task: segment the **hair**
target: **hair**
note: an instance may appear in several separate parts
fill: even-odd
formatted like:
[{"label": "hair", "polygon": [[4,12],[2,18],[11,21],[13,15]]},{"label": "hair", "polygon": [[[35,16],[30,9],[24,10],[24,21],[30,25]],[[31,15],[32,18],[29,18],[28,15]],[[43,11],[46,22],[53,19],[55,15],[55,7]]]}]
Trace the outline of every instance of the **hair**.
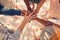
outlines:
[{"label": "hair", "polygon": [[57,35],[55,33],[51,38],[50,40],[58,40]]},{"label": "hair", "polygon": [[57,28],[53,28],[55,29],[55,33],[53,35],[50,40],[60,40],[60,28],[59,27],[55,27]]}]

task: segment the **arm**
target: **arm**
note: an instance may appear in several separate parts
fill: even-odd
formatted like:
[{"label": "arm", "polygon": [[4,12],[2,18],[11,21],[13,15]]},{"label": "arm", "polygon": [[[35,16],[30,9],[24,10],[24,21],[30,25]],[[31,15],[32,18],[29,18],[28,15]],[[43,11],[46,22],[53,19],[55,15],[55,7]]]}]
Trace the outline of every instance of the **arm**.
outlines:
[{"label": "arm", "polygon": [[24,19],[18,29],[19,30],[22,32],[27,22],[26,22]]},{"label": "arm", "polygon": [[27,17],[25,13],[25,16],[21,24],[21,26],[20,24],[17,30],[17,32],[16,30],[13,34],[9,35],[8,40],[18,40],[20,36],[20,35],[24,28],[26,24],[27,23],[36,17],[34,16],[36,15],[32,15],[32,13],[29,15]]},{"label": "arm", "polygon": [[44,20],[39,18],[36,18],[34,19],[43,25],[46,26],[51,26],[60,27],[60,25],[54,23],[49,21]]},{"label": "arm", "polygon": [[36,18],[34,19],[43,25],[46,26],[47,21],[44,20],[39,18]]},{"label": "arm", "polygon": [[[60,25],[58,25],[54,23],[46,21],[42,19],[40,19],[36,17],[35,20],[39,22],[45,26],[50,25],[52,25],[60,27]],[[34,13],[35,14],[36,14],[40,11],[39,10],[43,4],[46,0],[41,0],[39,4],[38,4]],[[31,11],[30,10],[30,12],[31,12]],[[49,23],[50,23],[50,24],[49,25]]]},{"label": "arm", "polygon": [[[24,28],[27,22],[28,23],[29,22],[36,17],[36,14],[33,15],[31,12],[27,17],[26,14],[27,16],[27,12],[24,17],[24,19],[21,24],[21,26],[20,24],[18,29],[19,31],[20,29],[21,33]],[[28,11],[28,13],[29,13],[29,12]]]},{"label": "arm", "polygon": [[30,6],[29,1],[30,0],[24,0],[24,1],[26,5],[28,10],[32,12],[33,12],[33,11]]}]

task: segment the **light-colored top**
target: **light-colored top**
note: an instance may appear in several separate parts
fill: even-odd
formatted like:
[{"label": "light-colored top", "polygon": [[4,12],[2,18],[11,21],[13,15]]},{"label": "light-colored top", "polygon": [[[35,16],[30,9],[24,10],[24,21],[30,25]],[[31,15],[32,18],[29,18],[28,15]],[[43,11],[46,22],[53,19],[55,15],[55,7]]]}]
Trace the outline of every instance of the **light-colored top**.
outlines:
[{"label": "light-colored top", "polygon": [[40,36],[40,40],[50,40],[53,35],[55,32],[53,27],[51,26],[46,27],[43,31],[42,31]]},{"label": "light-colored top", "polygon": [[9,29],[5,26],[3,26],[5,25],[0,22],[0,40],[19,40],[20,35],[20,31],[18,30],[14,32],[14,31]]}]

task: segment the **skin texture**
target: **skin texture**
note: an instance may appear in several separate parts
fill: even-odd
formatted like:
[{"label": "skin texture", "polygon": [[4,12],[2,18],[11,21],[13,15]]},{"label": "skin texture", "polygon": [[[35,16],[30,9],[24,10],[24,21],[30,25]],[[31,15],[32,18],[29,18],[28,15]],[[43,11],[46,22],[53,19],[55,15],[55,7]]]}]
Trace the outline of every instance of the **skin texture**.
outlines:
[{"label": "skin texture", "polygon": [[[21,24],[21,25],[17,28],[21,31],[21,33],[24,28],[26,24],[27,23],[34,19],[36,16],[36,14],[32,15],[32,13],[27,16],[27,12],[26,12],[23,20]],[[28,13],[29,13],[29,12],[28,11]]]},{"label": "skin texture", "polygon": [[33,12],[32,8],[30,7],[29,0],[24,0],[24,1],[26,5],[28,10],[32,12]]},{"label": "skin texture", "polygon": [[[56,18],[60,18],[60,16],[59,16],[60,14],[59,14],[60,13],[59,10],[60,10],[60,6],[59,6],[59,0],[50,0],[51,3],[50,3],[50,7],[48,11],[50,15],[49,15],[50,17],[56,17]],[[44,20],[42,19],[40,19],[36,17],[35,20],[36,20],[39,22],[43,25],[46,26],[47,25],[47,21]],[[57,36],[58,36],[59,39],[60,31],[59,30],[54,30],[58,32],[55,35],[53,35],[53,37],[51,38],[51,40],[57,40]],[[52,25],[51,26],[55,27],[55,29],[56,29],[57,26],[57,29],[60,27],[60,25],[58,25],[51,22]],[[35,13],[37,14],[41,5],[43,5],[41,4],[41,5],[39,4],[39,5],[36,10]],[[37,37],[36,40],[40,40]],[[54,36],[56,36],[55,38]],[[58,11],[57,10],[58,10]],[[58,13],[58,14],[57,13]],[[53,15],[54,15],[54,16]],[[57,35],[56,35],[57,34]],[[59,35],[58,35],[59,34]],[[60,40],[60,39],[59,40]]]},{"label": "skin texture", "polygon": [[[36,16],[35,14],[33,15],[33,14],[31,14],[31,11],[29,12],[29,11],[26,13],[26,10],[24,15],[25,15],[24,19],[19,27],[18,30],[20,30],[22,32],[23,29],[24,29],[24,27],[25,27],[26,23],[27,23],[33,19],[35,18],[35,20],[36,20],[45,26],[45,27],[47,24],[46,25],[47,21],[38,18],[35,18]],[[60,13],[59,10],[60,10],[60,7],[58,2],[59,0],[51,0],[50,9],[49,10],[50,15],[52,17],[54,15],[54,17],[60,18],[60,14],[59,14]],[[42,6],[42,3],[45,3],[42,1],[41,5],[40,4],[38,4],[39,6],[37,6],[37,9],[35,10],[35,12],[37,14],[41,6]],[[60,27],[60,26],[57,25],[56,24],[52,23],[54,27]],[[57,35],[59,39],[60,36],[59,35],[60,35],[60,31],[56,30],[59,33],[56,33],[56,34],[59,34],[59,35]],[[56,40],[52,38],[52,40]],[[29,15],[26,14],[29,13]],[[36,38],[36,40],[39,40]],[[30,7],[27,7],[30,8]],[[57,14],[57,13],[59,13]],[[28,5],[28,4],[27,4]],[[29,9],[30,10],[30,9]],[[31,9],[32,10],[32,9]],[[60,40],[60,39],[59,40]]]},{"label": "skin texture", "polygon": [[[50,7],[48,11],[50,15],[50,17],[57,17],[57,18],[60,18],[59,16],[60,15],[59,13],[60,13],[59,10],[60,10],[59,3],[58,2],[59,0],[50,0],[51,3],[50,3]],[[28,16],[25,16],[24,20],[23,20],[22,24],[19,26],[19,28],[17,28],[22,31],[27,22],[29,22],[31,19],[30,19],[31,17],[29,15],[31,12],[30,9],[29,10],[28,12],[29,14],[27,14]],[[55,30],[56,31],[56,34],[55,34],[52,36],[51,40],[57,40],[57,39],[60,40],[60,31],[59,30]],[[42,25],[46,26],[47,25],[47,21],[43,20],[43,19],[40,19],[36,17],[35,20],[36,20],[41,23]],[[54,29],[58,29],[60,27],[60,25],[58,25],[51,22],[52,26],[55,27]],[[39,10],[39,9],[41,7],[42,4],[40,5],[40,4],[38,4],[39,6],[37,7],[37,9],[35,10],[35,12],[37,14]],[[40,40],[40,39],[35,37],[35,40]],[[30,8],[30,7],[27,7]],[[53,15],[55,15],[53,16]],[[56,28],[56,27],[58,27]],[[27,4],[28,5],[28,4]],[[58,11],[57,11],[58,10]],[[30,12],[29,11],[30,11]],[[26,13],[26,12],[25,12]],[[58,14],[57,13],[58,13]],[[25,14],[24,15],[25,15]]]}]

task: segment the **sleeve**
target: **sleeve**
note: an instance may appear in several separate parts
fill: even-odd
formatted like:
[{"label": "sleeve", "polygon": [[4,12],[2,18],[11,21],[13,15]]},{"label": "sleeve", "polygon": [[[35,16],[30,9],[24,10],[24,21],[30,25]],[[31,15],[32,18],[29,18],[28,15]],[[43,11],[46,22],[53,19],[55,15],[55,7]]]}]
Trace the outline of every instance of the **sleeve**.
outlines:
[{"label": "sleeve", "polygon": [[3,7],[1,4],[0,4],[0,13],[1,15],[1,11]]},{"label": "sleeve", "polygon": [[8,40],[18,40],[20,36],[21,32],[18,30],[13,33],[14,34],[9,35]]},{"label": "sleeve", "polygon": [[6,15],[14,16],[15,15],[19,15],[17,16],[21,15],[21,10],[11,9],[7,8],[3,8],[1,11],[1,14]]},{"label": "sleeve", "polygon": [[45,28],[42,32],[40,36],[40,40],[50,40],[52,36],[55,32],[53,28],[54,27],[49,26]]},{"label": "sleeve", "polygon": [[21,33],[20,30],[16,30],[15,33],[13,30],[9,30],[6,26],[3,26],[5,25],[0,22],[1,26],[0,24],[1,28],[0,26],[0,40],[2,39],[3,40],[18,40],[20,36]]}]

